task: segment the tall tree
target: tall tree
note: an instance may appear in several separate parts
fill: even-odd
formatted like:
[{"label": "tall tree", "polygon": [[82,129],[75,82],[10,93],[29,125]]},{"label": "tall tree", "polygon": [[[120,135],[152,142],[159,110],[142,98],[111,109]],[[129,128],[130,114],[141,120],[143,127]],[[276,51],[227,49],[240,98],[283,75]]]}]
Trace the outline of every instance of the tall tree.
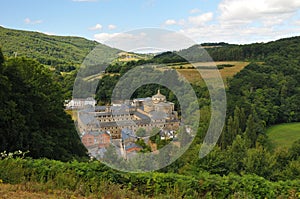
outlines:
[{"label": "tall tree", "polygon": [[1,66],[2,65],[4,61],[4,57],[2,52],[0,47],[0,68]]},{"label": "tall tree", "polygon": [[0,79],[0,85],[1,89],[0,96],[1,103],[0,108],[0,132],[1,142],[0,150],[3,151],[29,150],[31,156],[35,158],[44,157],[62,160],[69,160],[75,157],[86,157],[86,150],[81,143],[72,120],[63,110],[63,100],[62,89],[59,84],[53,81],[50,71],[35,61],[21,58],[7,60],[3,65],[3,70]]},{"label": "tall tree", "polygon": [[239,135],[237,135],[235,140],[233,141],[232,145],[228,148],[227,153],[228,153],[226,162],[228,167],[230,171],[237,173],[240,173],[244,168],[243,159],[245,156],[247,151],[247,147],[244,139]]}]

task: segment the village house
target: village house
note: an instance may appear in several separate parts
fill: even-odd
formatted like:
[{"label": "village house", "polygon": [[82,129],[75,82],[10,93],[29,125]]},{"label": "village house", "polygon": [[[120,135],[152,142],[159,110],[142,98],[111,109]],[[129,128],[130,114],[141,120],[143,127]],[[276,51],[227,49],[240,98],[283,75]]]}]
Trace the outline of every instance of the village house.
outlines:
[{"label": "village house", "polygon": [[90,147],[94,147],[101,148],[108,147],[111,142],[111,137],[109,133],[107,132],[101,131],[97,131],[95,132],[89,132],[84,134],[81,139],[84,146],[88,148]]}]

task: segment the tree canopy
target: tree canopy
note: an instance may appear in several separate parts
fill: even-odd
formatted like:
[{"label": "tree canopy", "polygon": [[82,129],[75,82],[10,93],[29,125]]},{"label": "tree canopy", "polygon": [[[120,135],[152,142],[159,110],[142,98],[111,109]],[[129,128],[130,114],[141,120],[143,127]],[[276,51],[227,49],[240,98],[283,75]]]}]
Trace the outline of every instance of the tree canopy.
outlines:
[{"label": "tree canopy", "polygon": [[61,160],[69,160],[75,157],[86,157],[86,151],[80,140],[70,116],[65,113],[63,107],[63,98],[61,86],[53,80],[51,72],[47,69],[35,61],[23,58],[16,58],[7,60],[3,63],[0,75],[0,129],[0,151],[13,151],[20,150],[25,151],[29,150],[30,156],[35,158],[44,157]]}]

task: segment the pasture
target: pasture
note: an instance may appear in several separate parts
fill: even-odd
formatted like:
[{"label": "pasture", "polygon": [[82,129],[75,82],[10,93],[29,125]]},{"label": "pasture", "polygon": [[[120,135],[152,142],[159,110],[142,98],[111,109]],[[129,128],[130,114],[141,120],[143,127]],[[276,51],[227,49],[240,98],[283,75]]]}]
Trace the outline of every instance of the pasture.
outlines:
[{"label": "pasture", "polygon": [[267,134],[274,145],[276,147],[285,147],[289,148],[292,144],[295,141],[299,139],[300,139],[300,123],[288,123],[286,124],[282,124],[273,126],[268,129],[267,130]]}]

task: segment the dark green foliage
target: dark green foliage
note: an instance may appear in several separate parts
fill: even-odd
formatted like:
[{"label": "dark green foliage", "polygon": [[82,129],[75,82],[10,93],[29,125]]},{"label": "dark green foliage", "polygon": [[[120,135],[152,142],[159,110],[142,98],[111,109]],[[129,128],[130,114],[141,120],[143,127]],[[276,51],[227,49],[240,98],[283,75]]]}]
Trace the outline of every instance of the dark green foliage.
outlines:
[{"label": "dark green foliage", "polygon": [[300,103],[299,81],[300,69],[297,64],[292,67],[288,67],[279,63],[275,66],[252,64],[248,66],[231,80],[229,84],[229,112],[231,112],[232,114],[233,106],[238,106],[244,108],[246,115],[248,115],[255,112],[259,119],[265,121],[266,125],[270,125],[278,123],[292,122],[300,120],[300,108],[295,105]]},{"label": "dark green foliage", "polygon": [[8,57],[17,56],[23,56],[36,59],[42,64],[57,67],[57,70],[62,71],[68,71],[72,70],[74,66],[79,66],[83,61],[87,54],[91,51],[97,46],[102,48],[108,55],[120,52],[116,49],[114,49],[104,45],[100,44],[95,41],[91,41],[83,38],[78,37],[58,36],[53,36],[44,34],[37,32],[24,31],[8,29],[0,27],[0,45],[2,46],[3,54]]},{"label": "dark green foliage", "polygon": [[53,81],[50,71],[34,61],[22,58],[11,59],[4,63],[3,70],[0,75],[0,85],[1,89],[0,96],[0,139],[0,151],[12,151],[21,150],[23,151],[30,150],[30,156],[35,158],[44,157],[66,161],[78,157],[85,157],[86,150],[81,143],[71,118],[63,110],[63,100],[62,90],[59,84]]},{"label": "dark green foliage", "polygon": [[298,141],[295,141],[290,149],[289,154],[291,155],[289,155],[292,160],[295,160],[300,159],[300,140],[296,140]]},{"label": "dark green foliage", "polygon": [[138,139],[135,143],[139,146],[143,147],[142,148],[142,150],[140,152],[144,153],[151,152],[151,148],[148,144],[147,145],[143,139]]},{"label": "dark green foliage", "polygon": [[[215,61],[266,61],[271,62],[277,64],[283,60],[277,57],[283,56],[287,59],[299,58],[299,54],[296,52],[299,52],[300,48],[298,44],[300,43],[300,37],[293,37],[267,43],[258,43],[243,45],[235,45],[231,44],[221,43],[203,44],[210,48],[204,48],[200,45],[195,45],[183,50],[176,52],[166,52],[156,56],[153,58],[154,62],[159,63],[176,63],[180,62]],[[296,59],[290,62],[299,63]]]},{"label": "dark green foliage", "polygon": [[3,64],[4,60],[4,58],[1,48],[0,49],[0,66]]},{"label": "dark green foliage", "polygon": [[188,61],[186,60],[175,52],[165,52],[155,56],[152,60],[154,63],[160,63],[164,64],[171,63],[177,63],[179,62],[184,63]]},{"label": "dark green foliage", "polygon": [[[299,87],[300,81],[300,66],[299,68],[300,57],[296,54],[300,50],[299,46],[294,45],[294,42],[298,43],[299,37],[285,39],[265,44],[252,44],[253,49],[256,49],[256,46],[261,46],[261,50],[255,51],[255,59],[265,60],[265,63],[252,63],[236,75],[229,81],[228,96],[228,111],[227,130],[223,133],[221,143],[222,147],[231,143],[232,139],[236,133],[235,122],[232,117],[235,116],[234,110],[237,106],[243,109],[247,120],[245,129],[241,131],[246,139],[250,147],[254,147],[258,138],[260,138],[260,143],[268,141],[264,137],[265,127],[276,124],[294,122],[300,121],[300,109],[298,105],[300,97]],[[250,49],[251,44],[242,48]],[[259,58],[262,53],[264,58]],[[293,59],[289,56],[293,54]]]},{"label": "dark green foliage", "polygon": [[96,94],[96,98],[99,102],[101,104],[110,104],[110,101],[112,94],[114,88],[120,78],[120,76],[118,75],[111,76],[109,75],[105,75],[99,80],[97,89]]},{"label": "dark green foliage", "polygon": [[251,149],[247,150],[247,155],[245,159],[241,158],[241,160],[244,160],[244,164],[245,170],[248,173],[254,173],[259,176],[262,176],[268,179],[271,177],[274,171],[276,164],[276,159],[274,155],[273,155],[268,151],[259,145],[258,147]]},{"label": "dark green foliage", "polygon": [[100,197],[106,194],[108,190],[103,190],[102,183],[107,183],[112,186],[117,185],[121,186],[123,190],[133,191],[146,197],[161,198],[166,198],[164,196],[171,198],[233,198],[237,197],[244,198],[295,198],[299,195],[300,185],[299,179],[290,181],[271,182],[255,175],[249,175],[239,176],[231,174],[227,176],[211,175],[205,172],[201,172],[193,176],[186,176],[170,173],[166,174],[162,173],[148,173],[140,174],[122,173],[111,169],[96,161],[88,163],[84,163],[75,161],[66,163],[44,159],[37,160],[16,158],[18,159],[8,159],[0,160],[0,178],[6,183],[43,183],[46,188],[51,189],[67,189],[72,191],[79,190],[82,196],[87,196],[94,194]]},{"label": "dark green foliage", "polygon": [[137,66],[142,65],[147,63],[149,61],[144,60],[140,60],[138,61],[121,62],[118,62],[111,64],[106,68],[105,72],[108,73],[119,73],[121,75],[125,74],[127,72],[131,69]]},{"label": "dark green foliage", "polygon": [[[242,139],[241,136],[238,135],[226,152],[228,154],[226,164],[230,171],[233,172],[240,174],[240,172],[244,170],[244,167],[243,160],[246,156],[247,149],[245,140]],[[254,171],[253,173],[255,173]]]},{"label": "dark green foliage", "polygon": [[202,43],[201,46],[204,47],[220,47],[229,46],[230,44],[224,42],[221,42],[217,43]]},{"label": "dark green foliage", "polygon": [[226,67],[232,67],[235,65],[227,64],[220,64],[216,66],[218,67],[217,68],[220,70],[225,68]]},{"label": "dark green foliage", "polygon": [[226,155],[227,155],[225,151],[222,151],[219,147],[215,147],[207,156],[201,159],[200,159],[197,157],[196,156],[195,166],[198,168],[194,169],[194,170],[198,171],[193,173],[196,173],[192,175],[196,175],[197,172],[202,172],[203,170],[208,172],[211,174],[217,174],[222,176],[224,175],[228,175],[230,170],[229,169],[227,166],[231,163],[227,162]]}]

